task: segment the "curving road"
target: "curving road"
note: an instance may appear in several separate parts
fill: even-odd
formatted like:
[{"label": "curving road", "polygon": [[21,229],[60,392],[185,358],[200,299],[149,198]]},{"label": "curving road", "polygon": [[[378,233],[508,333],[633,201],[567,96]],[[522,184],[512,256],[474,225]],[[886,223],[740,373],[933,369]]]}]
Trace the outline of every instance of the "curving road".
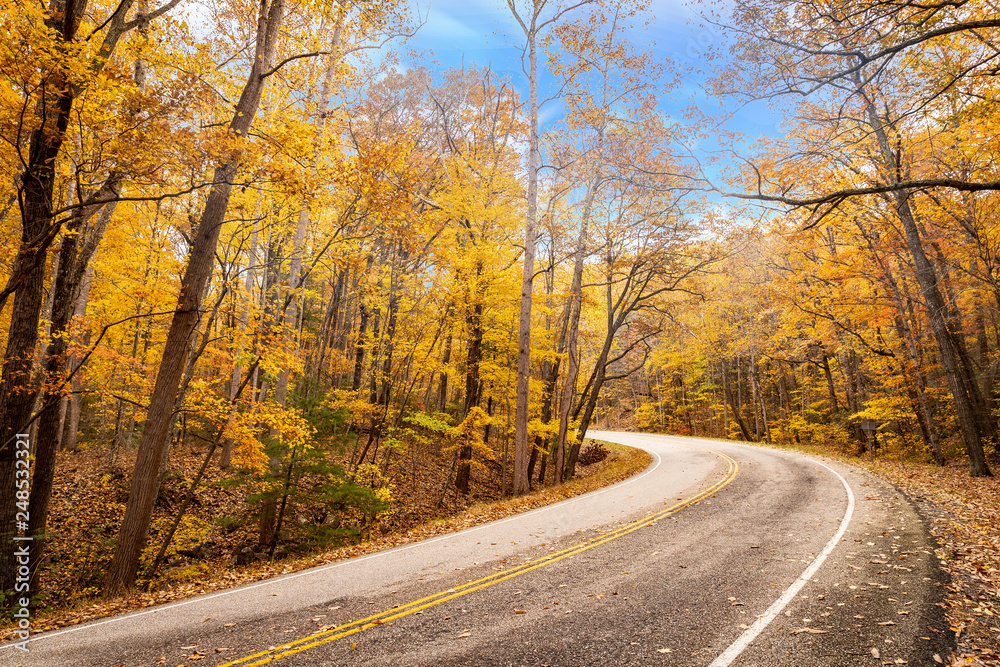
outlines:
[{"label": "curving road", "polygon": [[0,664],[58,666],[249,665],[559,665],[691,665],[716,667],[762,665],[936,665],[950,650],[951,634],[938,606],[946,580],[936,565],[932,543],[918,514],[894,487],[852,467],[782,451],[721,441],[596,431],[590,436],[640,447],[653,454],[653,462],[645,472],[606,489],[517,516],[399,548],[180,602],[35,637],[26,653],[8,645],[0,648]]}]

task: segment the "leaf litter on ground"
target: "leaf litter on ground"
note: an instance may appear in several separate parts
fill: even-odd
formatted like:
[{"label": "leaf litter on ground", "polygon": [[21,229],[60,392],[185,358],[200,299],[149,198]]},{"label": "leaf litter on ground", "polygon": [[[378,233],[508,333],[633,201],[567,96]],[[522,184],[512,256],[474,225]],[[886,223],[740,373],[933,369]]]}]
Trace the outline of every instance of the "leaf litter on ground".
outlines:
[{"label": "leaf litter on ground", "polygon": [[[451,498],[439,512],[421,517],[408,516],[410,523],[399,523],[389,532],[355,544],[310,553],[293,555],[274,562],[258,561],[235,567],[228,552],[213,560],[200,560],[211,565],[195,573],[191,579],[150,591],[134,590],[125,596],[107,601],[96,597],[100,589],[82,588],[73,574],[83,568],[94,568],[93,562],[73,562],[81,550],[72,541],[88,537],[93,543],[93,526],[105,526],[102,537],[112,538],[127,497],[127,476],[108,471],[102,453],[81,451],[62,461],[56,472],[57,481],[51,512],[62,528],[50,549],[58,555],[59,567],[51,568],[42,584],[52,592],[46,608],[38,608],[32,622],[35,632],[44,632],[254,582],[291,572],[393,548],[514,515],[611,485],[647,468],[652,458],[642,450],[605,443],[611,454],[603,460],[578,469],[578,475],[559,487],[547,486],[519,497],[496,500]],[[232,510],[233,501],[218,487],[206,486],[199,490],[199,500],[189,513],[204,513],[210,518]],[[196,448],[180,447],[176,457],[182,479],[190,469],[196,470],[202,459]],[[0,627],[0,643],[14,639],[13,623]],[[439,477],[428,474],[428,481],[439,490]],[[119,469],[128,467],[129,460],[125,456]],[[402,500],[399,505],[412,507],[414,503]]]}]

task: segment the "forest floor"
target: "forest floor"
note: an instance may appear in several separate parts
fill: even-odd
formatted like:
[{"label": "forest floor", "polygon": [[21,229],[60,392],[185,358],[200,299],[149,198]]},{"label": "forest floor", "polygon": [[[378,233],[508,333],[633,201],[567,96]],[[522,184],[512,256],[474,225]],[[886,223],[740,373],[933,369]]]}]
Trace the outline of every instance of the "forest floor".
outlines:
[{"label": "forest floor", "polygon": [[[305,505],[291,510],[286,518],[287,535],[272,558],[256,551],[256,525],[247,502],[248,489],[226,483],[233,475],[211,466],[170,548],[166,562],[149,587],[112,600],[100,598],[100,583],[112,556],[114,542],[128,495],[127,471],[134,465],[135,452],[124,454],[110,465],[105,450],[96,448],[60,453],[51,505],[46,559],[36,589],[42,591],[31,622],[36,632],[47,631],[255,581],[401,545],[491,521],[613,484],[644,469],[652,458],[641,450],[604,443],[608,455],[601,461],[577,467],[577,477],[558,487],[546,485],[518,498],[501,498],[498,466],[473,466],[468,497],[456,492],[452,483],[442,495],[452,462],[452,454],[425,447],[387,463],[383,469],[393,496],[392,508],[355,538],[322,547],[306,539],[296,539],[314,518]],[[178,507],[206,452],[202,444],[176,446],[171,455],[171,473],[165,478],[156,507],[145,561],[149,563]],[[13,638],[11,624],[0,627],[0,642]],[[551,465],[545,482],[551,485]]]},{"label": "forest floor", "polygon": [[[944,606],[951,629],[955,634],[958,651],[947,664],[956,667],[1000,667],[1000,477],[970,479],[967,464],[953,461],[945,467],[887,459],[868,460],[863,458],[835,453],[826,448],[796,445],[797,450],[838,459],[865,468],[895,484],[913,501],[926,521],[928,529],[938,542],[937,554],[942,568],[952,576]],[[994,475],[1000,475],[999,467],[994,463]]]}]

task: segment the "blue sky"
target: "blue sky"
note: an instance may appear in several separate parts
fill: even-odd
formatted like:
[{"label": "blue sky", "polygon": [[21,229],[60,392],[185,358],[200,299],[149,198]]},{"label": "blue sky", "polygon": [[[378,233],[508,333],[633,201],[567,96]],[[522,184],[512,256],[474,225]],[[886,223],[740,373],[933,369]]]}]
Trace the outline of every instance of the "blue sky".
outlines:
[{"label": "blue sky", "polygon": [[[510,75],[511,81],[526,100],[527,86],[520,61],[523,33],[511,16],[504,0],[415,0],[426,23],[406,47],[421,52],[427,52],[444,69],[474,64],[478,66],[490,65],[494,71]],[[700,69],[709,46],[720,46],[725,38],[715,30],[702,27],[695,12],[685,3],[675,0],[652,0],[652,21],[647,28],[635,34],[635,41],[645,42],[654,57],[671,61],[683,71]],[[764,105],[756,105],[742,111],[727,124],[727,128],[745,133],[751,142],[762,134],[775,136],[778,132],[776,119]],[[697,75],[686,75],[681,90],[661,103],[661,111],[672,116],[678,116],[681,109],[693,100],[704,103],[705,99],[701,92],[701,81]],[[558,118],[560,112],[557,103],[542,111],[543,130],[546,122]]]}]

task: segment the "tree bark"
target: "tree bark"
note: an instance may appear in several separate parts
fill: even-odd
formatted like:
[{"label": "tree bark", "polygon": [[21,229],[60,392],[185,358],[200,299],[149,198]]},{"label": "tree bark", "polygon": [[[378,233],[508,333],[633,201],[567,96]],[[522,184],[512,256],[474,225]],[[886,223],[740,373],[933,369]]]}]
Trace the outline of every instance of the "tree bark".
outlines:
[{"label": "tree bark", "polygon": [[839,410],[838,400],[829,362],[829,356],[824,353],[821,362],[821,366],[823,369],[826,380],[828,393],[830,400],[832,411],[835,415]]},{"label": "tree bark", "polygon": [[[567,371],[559,406],[559,427],[557,437],[555,460],[555,484],[561,484],[566,475],[566,455],[570,413],[575,395],[579,369],[577,342],[579,334],[579,324],[582,305],[582,282],[588,227],[599,179],[598,175],[589,185],[584,204],[580,230],[575,248],[574,267],[570,290],[570,299],[566,335],[568,345],[567,356]],[[575,470],[575,457],[571,468]]]},{"label": "tree bark", "polygon": [[[147,536],[156,496],[159,463],[166,440],[173,405],[178,389],[191,335],[200,317],[201,295],[212,271],[215,252],[229,202],[233,179],[240,165],[238,157],[216,167],[214,175],[215,185],[209,195],[193,241],[189,259],[182,281],[182,292],[172,320],[139,447],[127,505],[118,536],[115,552],[104,583],[104,593],[111,595],[122,592],[133,584],[138,570],[139,557]],[[271,67],[284,13],[284,0],[265,1],[260,6],[254,63],[229,127],[230,131],[239,138],[245,138],[258,108],[265,83],[264,75]]]},{"label": "tree bark", "polygon": [[[65,417],[63,421],[60,450],[76,451],[80,425],[82,404],[81,396],[83,388],[79,373],[78,371],[71,379],[71,392],[66,401]],[[88,265],[83,277],[79,296],[75,302],[73,318],[82,320],[86,315],[86,309],[93,271],[93,265]],[[78,368],[83,362],[82,356],[73,353],[68,360],[73,368]],[[84,336],[83,345],[89,345],[90,335],[88,331]]]},{"label": "tree bark", "polygon": [[[949,330],[946,315],[950,312],[939,288],[936,272],[925,251],[918,227],[910,205],[910,193],[906,191],[893,192],[893,201],[899,219],[903,226],[906,245],[914,265],[916,275],[926,306],[927,315],[942,358],[942,362],[952,395],[963,438],[969,457],[970,477],[992,476],[983,447],[979,405],[984,404],[976,383],[960,366],[958,355],[960,351],[955,338],[956,333]],[[869,101],[867,107],[868,119],[878,141],[886,174],[893,174],[896,162],[885,127],[884,119],[879,117],[873,103]],[[856,73],[855,80],[860,81]]]},{"label": "tree bark", "polygon": [[[51,316],[51,340],[44,354],[44,373],[47,380],[43,388],[35,447],[35,459],[29,503],[29,532],[35,539],[31,552],[30,570],[34,574],[43,554],[48,511],[52,489],[57,451],[61,433],[60,406],[64,392],[69,326],[79,299],[85,272],[115,208],[113,202],[105,205],[98,204],[78,209],[67,229],[69,233],[64,236],[59,257],[59,269],[53,285],[53,310]],[[90,199],[103,199],[117,195],[121,174],[112,174],[104,185]],[[89,231],[83,228],[89,218],[99,211],[96,223]]]},{"label": "tree bark", "polygon": [[[251,301],[240,312],[235,354],[238,360],[242,356],[245,342],[246,331],[249,324],[249,313],[253,297],[253,289],[255,285],[258,258],[257,254],[258,240],[257,213],[255,209],[254,218],[251,222],[249,256],[247,260],[246,273],[244,286],[246,297]],[[230,384],[230,398],[235,408],[235,401],[243,376],[243,364],[237,360],[234,366]],[[225,470],[230,468],[231,464],[234,443],[232,438],[225,437],[222,442],[222,447],[218,466]]]},{"label": "tree bark", "polygon": [[[18,182],[22,233],[7,284],[0,292],[0,310],[10,294],[14,295],[0,380],[0,552],[0,592],[6,593],[13,587],[15,566],[11,541],[15,533],[15,437],[27,429],[37,389],[30,386],[43,297],[43,285],[47,250],[58,234],[62,221],[53,219],[53,197],[58,157],[65,138],[75,100],[85,89],[77,77],[72,82],[60,59],[56,57],[54,68],[43,73],[41,80],[46,83],[38,90],[37,113],[42,121],[29,137],[27,162]],[[122,0],[113,15],[107,20],[103,41],[86,69],[93,76],[97,76],[114,53],[121,38],[126,32],[172,8],[180,0],[171,0],[152,14],[141,13],[131,21],[125,20],[135,0]],[[57,41],[56,49],[75,51],[76,31],[87,8],[87,0],[51,0],[46,26]]]},{"label": "tree bark", "polygon": [[[722,373],[724,400],[728,402],[731,408],[734,420],[737,422],[745,441],[754,441],[754,439],[750,434],[741,412],[739,406],[735,400],[728,382],[728,373],[725,362],[723,360]],[[728,434],[728,423],[724,426]]]},{"label": "tree bark", "polygon": [[[477,285],[473,292],[475,296],[475,303],[467,319],[467,324],[469,328],[469,346],[466,362],[465,413],[466,418],[473,408],[478,406],[480,400],[481,386],[479,371],[482,354],[483,328],[482,324],[483,306],[478,283],[483,268],[481,263],[477,263]],[[467,495],[469,491],[470,463],[472,456],[472,444],[464,444],[459,451],[458,466],[455,484],[458,491]]]},{"label": "tree bark", "polygon": [[534,267],[536,248],[538,171],[540,166],[536,32],[534,22],[527,32],[529,64],[529,145],[527,201],[524,253],[519,316],[517,369],[513,479],[513,492],[516,496],[529,491],[528,466],[528,419],[529,415],[531,355],[531,327]]}]

